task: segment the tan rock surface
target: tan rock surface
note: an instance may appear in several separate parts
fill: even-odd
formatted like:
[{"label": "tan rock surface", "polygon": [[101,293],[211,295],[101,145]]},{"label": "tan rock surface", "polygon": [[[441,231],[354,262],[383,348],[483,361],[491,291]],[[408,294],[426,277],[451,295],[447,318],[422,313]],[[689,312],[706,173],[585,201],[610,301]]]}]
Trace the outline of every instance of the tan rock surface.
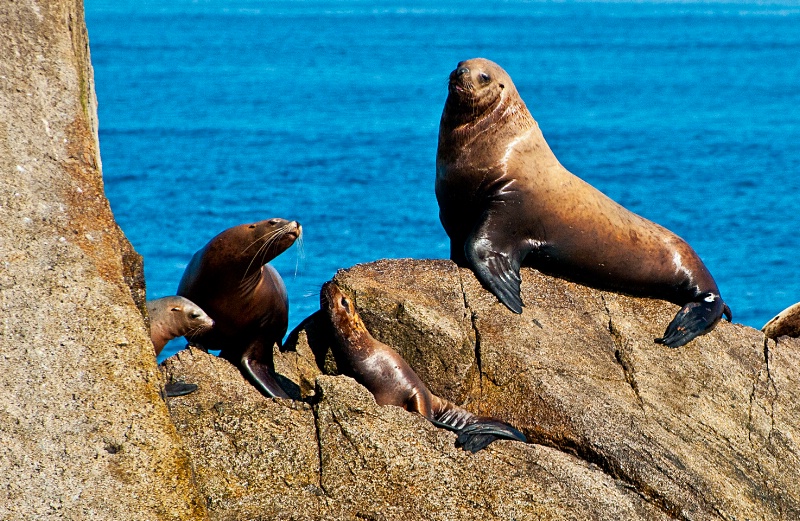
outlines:
[{"label": "tan rock surface", "polygon": [[669,519],[625,486],[580,459],[547,447],[499,441],[476,456],[455,448],[455,435],[437,428],[418,415],[393,407],[379,407],[367,390],[348,377],[318,376],[313,404],[263,398],[229,362],[190,347],[164,362],[171,377],[200,384],[200,389],[191,395],[170,399],[170,410],[195,464],[198,485],[207,499],[212,520],[276,519],[289,520],[338,519],[362,519],[385,520],[415,519],[438,520],[463,519],[508,520]]},{"label": "tan rock surface", "polygon": [[160,396],[161,381],[143,318],[144,290],[140,259],[115,223],[103,190],[98,149],[96,103],[82,4],[79,0],[19,1],[0,4],[0,153],[0,318],[0,378],[4,395],[0,401],[0,520],[82,519],[173,520],[206,519],[206,513],[193,485],[190,462]]},{"label": "tan rock surface", "polygon": [[[446,261],[394,260],[361,265],[338,273],[335,280],[353,299],[373,336],[398,349],[436,394],[465,405],[470,411],[499,417],[522,429],[533,443],[497,442],[474,457],[454,448],[454,434],[436,428],[419,417],[393,407],[377,407],[364,389],[344,377],[320,377],[312,360],[334,373],[325,326],[312,317],[286,344],[297,352],[276,353],[277,369],[313,402],[303,421],[315,424],[281,431],[264,418],[261,429],[240,430],[236,444],[269,457],[268,467],[283,468],[297,461],[284,448],[290,438],[310,453],[318,442],[318,481],[307,471],[303,481],[290,485],[282,478],[277,485],[299,508],[270,511],[277,519],[301,519],[309,511],[322,518],[413,519],[796,519],[800,518],[800,487],[797,480],[798,448],[800,341],[786,340],[776,345],[751,328],[729,323],[675,351],[654,343],[676,311],[669,303],[597,291],[523,269],[524,314],[512,315],[478,284],[472,273]],[[191,444],[192,433],[214,424],[219,413],[209,405],[213,399],[192,395],[171,401],[171,410],[195,459],[201,456],[210,468],[223,469],[234,457],[225,453],[215,464],[202,444]],[[233,389],[248,385],[228,363],[195,351],[186,351],[167,362],[171,377],[213,387],[215,377]],[[268,505],[270,492],[261,472],[263,486],[250,488],[248,503]],[[252,390],[245,407],[286,408],[285,402],[266,401]],[[224,393],[209,389],[227,412],[243,391]],[[212,519],[235,519],[236,505],[211,507]],[[198,484],[207,491],[211,480],[198,470]],[[183,420],[186,410],[196,410],[191,423]],[[312,454],[303,457],[314,468]],[[317,432],[310,444],[307,431]]]}]

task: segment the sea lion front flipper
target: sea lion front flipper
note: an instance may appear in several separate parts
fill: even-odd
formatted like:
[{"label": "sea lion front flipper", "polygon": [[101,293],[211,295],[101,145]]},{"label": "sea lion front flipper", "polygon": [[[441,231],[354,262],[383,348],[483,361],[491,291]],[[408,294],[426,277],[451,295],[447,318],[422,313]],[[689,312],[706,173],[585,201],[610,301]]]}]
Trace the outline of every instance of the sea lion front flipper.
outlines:
[{"label": "sea lion front flipper", "polygon": [[501,223],[492,222],[490,213],[486,218],[467,240],[464,246],[465,254],[468,262],[476,276],[484,286],[488,289],[507,307],[515,313],[521,314],[523,305],[521,297],[521,278],[519,273],[521,261],[527,253],[519,250],[513,245],[506,244],[502,239],[503,229]]},{"label": "sea lion front flipper", "polygon": [[191,393],[197,390],[198,386],[195,384],[186,383],[182,382],[175,382],[164,385],[164,390],[167,397],[174,397],[183,396]]},{"label": "sea lion front flipper", "polygon": [[730,321],[732,317],[730,309],[719,296],[713,293],[704,293],[696,300],[685,304],[673,319],[667,328],[663,337],[655,339],[655,342],[672,348],[676,348],[684,345],[696,337],[706,333],[712,329],[724,315]]},{"label": "sea lion front flipper", "polygon": [[261,361],[260,353],[263,349],[261,343],[257,341],[246,350],[242,356],[240,362],[241,369],[254,385],[264,394],[269,397],[290,399],[288,395],[280,386],[276,381],[272,372],[268,365]]}]

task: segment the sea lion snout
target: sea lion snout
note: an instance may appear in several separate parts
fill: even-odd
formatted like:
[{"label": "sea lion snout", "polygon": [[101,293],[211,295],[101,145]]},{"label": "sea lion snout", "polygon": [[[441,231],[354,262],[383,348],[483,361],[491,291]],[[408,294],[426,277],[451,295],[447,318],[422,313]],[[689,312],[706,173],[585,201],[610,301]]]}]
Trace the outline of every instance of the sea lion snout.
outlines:
[{"label": "sea lion snout", "polygon": [[287,232],[287,234],[292,236],[296,239],[300,237],[302,234],[302,228],[301,224],[297,221],[294,221],[288,224],[294,228],[290,228]]}]

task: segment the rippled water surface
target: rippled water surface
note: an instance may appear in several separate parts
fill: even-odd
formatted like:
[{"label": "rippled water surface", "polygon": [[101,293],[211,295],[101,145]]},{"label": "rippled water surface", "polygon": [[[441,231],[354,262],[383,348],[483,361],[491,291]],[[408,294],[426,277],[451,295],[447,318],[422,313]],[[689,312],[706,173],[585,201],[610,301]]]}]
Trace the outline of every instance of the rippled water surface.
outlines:
[{"label": "rippled water surface", "polygon": [[[553,149],[565,166],[628,208],[675,231],[696,249],[715,277],[738,322],[759,327],[781,309],[800,300],[798,221],[800,168],[800,9],[789,3],[525,2],[326,2],[85,0],[99,108],[101,149],[106,190],[118,222],[144,259],[149,299],[174,293],[189,258],[218,232],[233,225],[277,216],[301,221],[305,239],[272,262],[284,277],[290,296],[290,328],[318,307],[318,288],[340,268],[381,258],[447,258],[449,241],[439,223],[433,184],[438,123],[446,93],[446,77],[459,60],[482,55],[499,63],[509,72]],[[162,357],[184,344],[172,342]]]}]

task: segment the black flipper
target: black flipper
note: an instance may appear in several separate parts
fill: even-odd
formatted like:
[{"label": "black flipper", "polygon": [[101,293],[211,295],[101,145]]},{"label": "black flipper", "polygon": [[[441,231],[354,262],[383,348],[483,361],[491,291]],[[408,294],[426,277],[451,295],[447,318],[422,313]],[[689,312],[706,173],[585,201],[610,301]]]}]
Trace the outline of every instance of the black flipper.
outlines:
[{"label": "black flipper", "polygon": [[182,382],[176,382],[174,383],[170,383],[165,385],[164,389],[167,397],[172,397],[183,396],[191,393],[197,390],[198,386],[195,384],[186,383]]},{"label": "black flipper", "polygon": [[466,242],[464,246],[467,261],[482,284],[488,289],[507,307],[515,313],[521,315],[523,304],[520,294],[521,288],[521,278],[519,273],[521,261],[528,252],[516,249],[514,245],[504,244],[502,234],[492,230],[493,224],[498,230],[502,230],[499,223],[493,223],[488,217]]},{"label": "black flipper", "polygon": [[242,355],[240,362],[240,368],[256,387],[266,396],[274,398],[281,398],[290,399],[288,395],[275,380],[272,370],[266,364],[261,362],[260,354],[262,350],[260,344],[256,343]]},{"label": "black flipper", "polygon": [[697,300],[690,302],[683,306],[668,326],[663,337],[655,339],[655,342],[672,348],[676,348],[684,345],[696,337],[711,331],[724,314],[729,321],[733,319],[730,309],[719,296],[712,293],[706,293],[699,296]]},{"label": "black flipper", "polygon": [[528,441],[522,433],[513,427],[503,422],[496,420],[481,418],[478,422],[468,425],[457,432],[458,434],[456,445],[468,451],[475,453],[487,446],[497,439],[505,439],[519,441],[524,443]]}]

